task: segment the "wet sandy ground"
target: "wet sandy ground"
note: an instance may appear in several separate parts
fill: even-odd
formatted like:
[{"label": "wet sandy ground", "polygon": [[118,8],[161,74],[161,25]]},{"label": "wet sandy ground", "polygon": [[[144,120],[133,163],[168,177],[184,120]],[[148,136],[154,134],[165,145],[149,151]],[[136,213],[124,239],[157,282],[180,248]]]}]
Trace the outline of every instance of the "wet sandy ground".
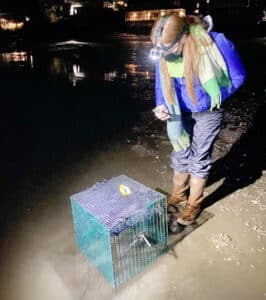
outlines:
[{"label": "wet sandy ground", "polygon": [[[266,203],[266,174],[262,167],[258,172],[261,175],[239,188],[227,189],[227,193],[220,193],[219,199],[205,209],[215,216],[187,236],[171,250],[145,271],[123,287],[113,290],[102,277],[78,251],[75,240],[69,196],[91,186],[97,181],[125,174],[153,188],[159,188],[170,193],[172,171],[168,166],[171,147],[164,134],[164,126],[160,124],[148,113],[144,113],[141,121],[132,126],[128,135],[104,146],[98,146],[98,152],[87,153],[72,165],[68,165],[61,174],[44,179],[37,184],[25,181],[21,201],[25,204],[22,216],[9,225],[1,242],[1,299],[13,300],[50,299],[156,299],[160,300],[173,299],[266,299],[266,225],[265,221]],[[229,134],[230,121],[222,131],[214,150],[216,163],[230,151],[220,150],[226,139],[234,144],[245,131],[236,133],[236,138]],[[220,189],[226,181],[226,177],[218,179],[214,176],[207,188],[206,193],[207,198]],[[248,150],[243,147],[241,151]]]},{"label": "wet sandy ground", "polygon": [[[6,152],[2,156],[11,169],[6,178],[13,178],[10,184],[4,179],[1,220],[3,224],[1,234],[0,299],[11,300],[48,300],[113,299],[117,300],[132,299],[150,300],[187,299],[208,300],[219,299],[266,299],[266,217],[265,132],[264,128],[265,110],[265,92],[262,80],[258,83],[255,76],[239,93],[235,95],[226,108],[224,127],[215,145],[213,171],[206,190],[205,210],[213,214],[212,218],[192,232],[155,263],[125,286],[113,290],[103,278],[78,250],[76,245],[69,196],[87,188],[102,180],[124,174],[154,189],[158,188],[170,193],[172,171],[169,167],[169,163],[171,147],[165,135],[165,125],[155,120],[149,111],[143,112],[138,121],[130,125],[126,130],[114,137],[99,139],[94,147],[73,154],[75,159],[69,157],[70,153],[63,153],[59,164],[43,166],[34,169],[36,155],[38,148],[33,148],[17,136],[12,143],[14,149],[18,143],[25,153],[20,154],[21,150]],[[8,161],[15,152],[19,159],[12,164]],[[49,143],[44,150],[51,156]],[[51,147],[56,143],[56,132],[54,138]],[[32,168],[32,172],[26,173],[27,167]],[[31,151],[31,155],[26,156],[27,151]],[[74,144],[73,149],[80,147]],[[56,150],[60,153],[60,147]]]}]

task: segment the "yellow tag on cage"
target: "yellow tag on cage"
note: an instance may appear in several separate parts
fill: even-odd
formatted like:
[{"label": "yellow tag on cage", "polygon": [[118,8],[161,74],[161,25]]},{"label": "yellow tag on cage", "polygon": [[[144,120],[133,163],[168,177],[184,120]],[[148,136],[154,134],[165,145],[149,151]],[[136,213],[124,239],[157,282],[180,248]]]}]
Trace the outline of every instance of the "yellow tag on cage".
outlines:
[{"label": "yellow tag on cage", "polygon": [[127,196],[132,193],[131,192],[131,191],[129,187],[125,185],[121,184],[119,186],[119,190],[122,196]]}]

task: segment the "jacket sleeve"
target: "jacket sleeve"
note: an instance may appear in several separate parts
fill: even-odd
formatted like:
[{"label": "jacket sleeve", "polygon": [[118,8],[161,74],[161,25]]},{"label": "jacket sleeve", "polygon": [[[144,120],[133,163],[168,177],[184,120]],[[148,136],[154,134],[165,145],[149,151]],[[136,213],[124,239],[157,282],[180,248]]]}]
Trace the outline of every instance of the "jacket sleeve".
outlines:
[{"label": "jacket sleeve", "polygon": [[232,89],[230,94],[234,93],[244,82],[246,78],[246,71],[241,59],[233,43],[228,39],[227,39],[223,33],[213,33],[213,36],[215,40],[215,42],[222,55],[224,59],[228,69],[229,75],[232,85]]},{"label": "jacket sleeve", "polygon": [[155,94],[156,106],[163,104],[165,105],[165,101],[162,90],[161,86],[159,70],[159,62],[156,62],[155,71]]}]

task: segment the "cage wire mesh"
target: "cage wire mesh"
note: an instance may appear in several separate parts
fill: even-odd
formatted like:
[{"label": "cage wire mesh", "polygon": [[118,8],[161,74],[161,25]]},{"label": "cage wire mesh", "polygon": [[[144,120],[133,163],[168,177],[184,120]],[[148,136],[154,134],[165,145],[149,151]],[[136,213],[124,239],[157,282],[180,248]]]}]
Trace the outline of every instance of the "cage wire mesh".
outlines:
[{"label": "cage wire mesh", "polygon": [[[76,238],[79,249],[102,274],[112,287],[117,287],[127,282],[133,277],[144,270],[145,268],[156,260],[167,250],[167,223],[166,202],[165,195],[153,190],[134,180],[124,175],[112,179],[98,183],[92,187],[75,195],[71,196],[71,202]],[[119,189],[122,184],[131,192],[123,196]]]}]

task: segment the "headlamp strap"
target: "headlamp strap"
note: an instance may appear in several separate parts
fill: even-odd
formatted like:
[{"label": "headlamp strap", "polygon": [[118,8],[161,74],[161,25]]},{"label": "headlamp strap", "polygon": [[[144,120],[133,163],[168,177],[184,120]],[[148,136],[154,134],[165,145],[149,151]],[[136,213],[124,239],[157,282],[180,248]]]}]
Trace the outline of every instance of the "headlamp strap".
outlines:
[{"label": "headlamp strap", "polygon": [[160,43],[159,47],[166,51],[172,48],[176,43],[180,41],[184,34],[187,33],[188,28],[186,24],[185,23],[182,29],[171,44],[172,45],[166,46],[164,46],[161,42],[162,36],[162,32],[167,21],[170,16],[170,15],[167,16],[165,16],[161,21],[157,29],[156,28],[155,42],[155,46],[156,44],[158,48],[158,43]]},{"label": "headlamp strap", "polygon": [[166,16],[161,20],[159,25],[156,30],[155,41],[155,45],[157,45],[159,41],[160,42],[161,42],[162,34],[162,32],[166,23],[170,16],[169,14],[168,16]]}]

